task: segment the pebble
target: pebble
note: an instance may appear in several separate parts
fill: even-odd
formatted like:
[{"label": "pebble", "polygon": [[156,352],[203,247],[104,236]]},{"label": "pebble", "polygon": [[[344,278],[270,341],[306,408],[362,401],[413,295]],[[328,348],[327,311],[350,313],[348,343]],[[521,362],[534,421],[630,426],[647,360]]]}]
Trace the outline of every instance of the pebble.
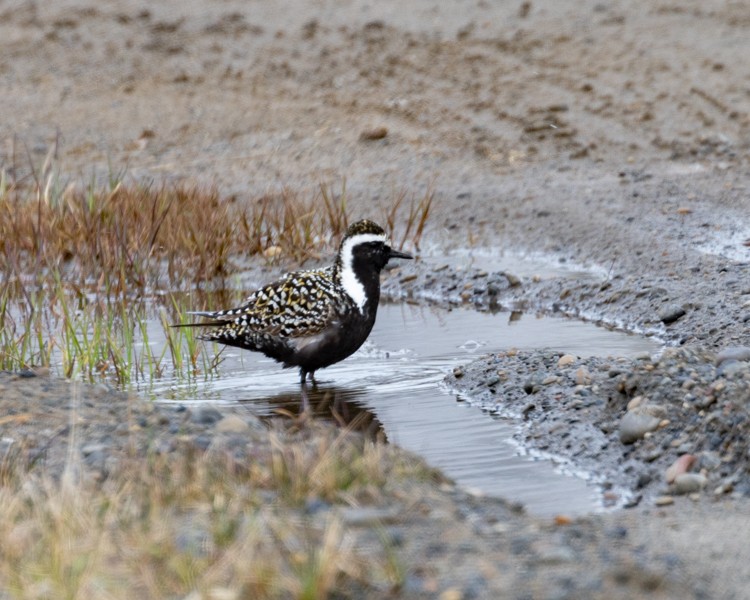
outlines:
[{"label": "pebble", "polygon": [[566,546],[552,546],[538,550],[537,557],[536,557],[539,564],[548,565],[557,565],[574,562],[576,558],[574,551]]},{"label": "pebble", "polygon": [[688,494],[697,492],[704,488],[707,483],[707,478],[701,474],[695,473],[683,473],[676,477],[672,486],[674,493],[679,494]]},{"label": "pebble", "polygon": [[338,511],[344,524],[351,526],[369,526],[395,523],[403,520],[403,516],[397,507],[387,507],[383,508],[377,507],[346,507]]},{"label": "pebble", "polygon": [[675,322],[687,313],[682,306],[674,304],[669,304],[661,309],[658,313],[658,319],[667,325]]},{"label": "pebble", "polygon": [[192,442],[194,446],[204,451],[210,447],[212,439],[209,435],[202,434],[193,438]]},{"label": "pebble", "polygon": [[363,130],[360,134],[359,139],[362,141],[372,141],[384,139],[388,133],[388,129],[383,126],[378,126]]},{"label": "pebble", "polygon": [[509,285],[512,287],[516,287],[521,285],[521,279],[515,275],[514,275],[510,273],[504,273]]},{"label": "pebble", "polygon": [[632,410],[627,412],[620,421],[619,432],[619,439],[624,444],[631,444],[645,436],[649,432],[656,430],[659,426],[661,419],[648,413],[639,406],[636,410]]},{"label": "pebble", "polygon": [[91,443],[81,447],[81,452],[84,457],[88,456],[95,453],[100,453],[105,451],[109,449],[109,445],[102,443]]},{"label": "pebble", "polygon": [[236,415],[228,415],[220,420],[216,425],[216,431],[222,433],[243,433],[249,431],[250,427],[245,420]]},{"label": "pebble", "polygon": [[222,414],[215,408],[208,406],[199,405],[190,409],[191,416],[190,417],[192,422],[203,425],[210,425],[222,420]]},{"label": "pebble", "polygon": [[674,504],[674,498],[671,496],[665,495],[656,498],[654,502],[655,506],[668,506]]},{"label": "pebble", "polygon": [[750,361],[750,347],[744,346],[737,347],[728,347],[717,354],[716,359],[716,366],[719,367],[726,361]]},{"label": "pebble", "polygon": [[705,451],[700,454],[699,459],[699,468],[702,469],[713,470],[721,465],[721,459],[717,453],[709,451]]},{"label": "pebble", "polygon": [[733,482],[725,482],[716,487],[713,492],[714,495],[721,495],[732,492],[734,488]]},{"label": "pebble", "polygon": [[628,411],[632,411],[642,404],[644,400],[643,396],[635,396],[629,401],[627,405],[627,409]]},{"label": "pebble", "polygon": [[717,369],[717,375],[727,378],[731,378],[748,370],[748,366],[747,363],[732,359],[724,360]]},{"label": "pebble", "polygon": [[573,363],[577,360],[576,356],[569,354],[565,354],[558,359],[557,364],[558,367],[563,367],[569,365]]},{"label": "pebble", "polygon": [[677,459],[667,468],[665,476],[667,483],[674,483],[677,477],[687,472],[696,461],[696,457],[691,454],[684,454]]},{"label": "pebble", "polygon": [[592,378],[591,374],[585,366],[581,366],[576,370],[575,377],[575,381],[577,385],[590,385],[592,382]]}]

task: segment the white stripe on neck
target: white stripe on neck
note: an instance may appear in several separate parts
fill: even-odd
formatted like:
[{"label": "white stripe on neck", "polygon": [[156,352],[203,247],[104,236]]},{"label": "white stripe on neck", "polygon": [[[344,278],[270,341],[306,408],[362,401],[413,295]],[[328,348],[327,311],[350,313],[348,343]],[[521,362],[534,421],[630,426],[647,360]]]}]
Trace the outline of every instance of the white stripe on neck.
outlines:
[{"label": "white stripe on neck", "polygon": [[375,242],[387,243],[387,237],[383,234],[367,234],[357,234],[351,237],[344,242],[340,250],[341,262],[341,280],[344,290],[352,298],[361,313],[367,300],[365,290],[362,282],[358,279],[353,267],[353,248],[357,245],[364,243]]}]

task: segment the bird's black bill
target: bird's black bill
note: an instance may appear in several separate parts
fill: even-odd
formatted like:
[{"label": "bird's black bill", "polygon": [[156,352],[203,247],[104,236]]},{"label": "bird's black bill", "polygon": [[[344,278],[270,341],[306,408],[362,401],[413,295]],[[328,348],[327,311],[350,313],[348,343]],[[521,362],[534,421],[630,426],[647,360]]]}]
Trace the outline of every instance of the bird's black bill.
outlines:
[{"label": "bird's black bill", "polygon": [[414,257],[410,254],[399,251],[392,249],[390,249],[389,259],[396,258],[409,259],[413,259]]}]

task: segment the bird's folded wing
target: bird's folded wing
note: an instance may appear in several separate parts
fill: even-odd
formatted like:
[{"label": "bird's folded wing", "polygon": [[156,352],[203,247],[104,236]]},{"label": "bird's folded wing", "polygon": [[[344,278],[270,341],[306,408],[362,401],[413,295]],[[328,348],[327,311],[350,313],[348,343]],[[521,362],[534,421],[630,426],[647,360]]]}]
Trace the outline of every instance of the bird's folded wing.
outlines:
[{"label": "bird's folded wing", "polygon": [[250,332],[289,337],[302,337],[315,334],[323,330],[335,316],[335,296],[333,283],[324,271],[310,271],[290,274],[284,278],[261,288],[251,295],[241,307],[224,311],[203,315],[223,322],[232,327],[245,329]]}]

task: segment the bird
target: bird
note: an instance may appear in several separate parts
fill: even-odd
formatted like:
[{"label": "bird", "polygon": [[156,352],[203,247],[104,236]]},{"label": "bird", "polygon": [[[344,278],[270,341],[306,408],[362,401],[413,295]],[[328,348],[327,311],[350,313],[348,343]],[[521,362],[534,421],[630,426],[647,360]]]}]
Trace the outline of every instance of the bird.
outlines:
[{"label": "bird", "polygon": [[348,227],[340,244],[333,264],[324,268],[290,272],[254,292],[239,307],[216,311],[196,311],[187,313],[210,320],[184,325],[215,328],[199,336],[203,340],[259,352],[281,363],[284,368],[298,367],[301,386],[305,385],[308,377],[315,385],[315,372],[345,359],[358,350],[368,337],[375,323],[380,296],[380,274],[390,259],[413,259],[412,255],[392,248],[385,230],[373,221],[365,219],[354,223]]}]

